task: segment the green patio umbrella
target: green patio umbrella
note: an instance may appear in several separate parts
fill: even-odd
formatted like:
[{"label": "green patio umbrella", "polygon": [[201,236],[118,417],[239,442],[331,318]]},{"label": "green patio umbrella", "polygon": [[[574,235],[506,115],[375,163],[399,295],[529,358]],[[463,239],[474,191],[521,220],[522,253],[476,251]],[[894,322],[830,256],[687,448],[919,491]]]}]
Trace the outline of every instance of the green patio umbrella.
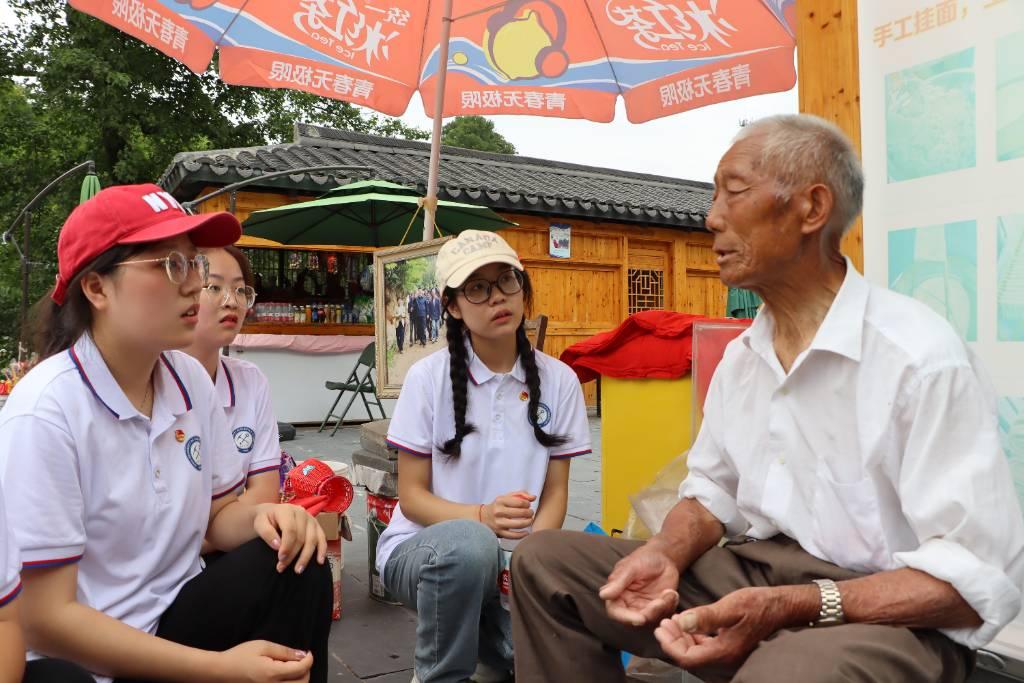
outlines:
[{"label": "green patio umbrella", "polygon": [[[419,204],[420,198],[414,189],[381,180],[357,181],[337,188],[315,200],[253,212],[243,224],[245,234],[288,244],[333,244],[376,247],[395,246],[418,239],[422,235],[424,213]],[[435,221],[441,236],[457,234],[468,229],[495,231],[517,225],[485,207],[448,201],[438,201]]]},{"label": "green patio umbrella", "polygon": [[101,188],[99,180],[97,176],[94,172],[88,172],[84,179],[80,191],[80,203],[83,203],[99,193]]},{"label": "green patio umbrella", "polygon": [[755,318],[762,303],[761,298],[756,294],[748,290],[729,288],[728,292],[726,316],[732,318]]}]

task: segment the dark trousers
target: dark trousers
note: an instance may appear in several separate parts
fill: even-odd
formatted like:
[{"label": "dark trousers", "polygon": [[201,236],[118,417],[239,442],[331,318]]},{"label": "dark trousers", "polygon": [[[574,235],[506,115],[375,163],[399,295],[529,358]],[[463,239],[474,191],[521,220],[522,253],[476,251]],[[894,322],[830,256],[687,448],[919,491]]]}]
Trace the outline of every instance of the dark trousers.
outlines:
[{"label": "dark trousers", "polygon": [[94,677],[84,669],[70,662],[54,659],[42,659],[27,662],[22,683],[95,683]]},{"label": "dark trousers", "polygon": [[[611,620],[598,593],[616,562],[640,546],[640,542],[569,531],[542,531],[533,533],[516,548],[511,565],[512,626],[517,679],[533,683],[575,681],[594,683],[620,683],[626,680],[618,653],[622,650],[648,658],[665,658],[651,628],[633,628]],[[738,666],[692,671],[706,682],[731,681],[735,683],[823,683],[837,681],[864,683],[963,683],[973,665],[973,654],[937,631],[862,624],[849,624],[825,628],[786,629],[764,641]],[[806,584],[816,578],[849,579],[860,575],[809,555],[792,540],[779,535],[774,539],[715,547],[704,554],[682,575],[679,586],[679,610],[712,603],[743,587]]]},{"label": "dark trousers", "polygon": [[405,328],[404,324],[399,324],[396,328],[396,342],[399,353],[403,352],[403,348],[405,336]]},{"label": "dark trousers", "polygon": [[415,322],[415,327],[416,339],[421,345],[425,345],[427,340],[426,337],[426,321],[424,317],[417,315]]},{"label": "dark trousers", "polygon": [[313,653],[314,662],[310,675],[310,683],[326,683],[328,671],[327,645],[331,621],[333,590],[329,567],[312,561],[302,574],[295,574],[292,566],[279,574],[276,570],[277,554],[261,539],[257,538],[207,564],[206,569],[186,584],[160,620],[156,636],[192,647],[222,652],[247,641],[264,640]]}]

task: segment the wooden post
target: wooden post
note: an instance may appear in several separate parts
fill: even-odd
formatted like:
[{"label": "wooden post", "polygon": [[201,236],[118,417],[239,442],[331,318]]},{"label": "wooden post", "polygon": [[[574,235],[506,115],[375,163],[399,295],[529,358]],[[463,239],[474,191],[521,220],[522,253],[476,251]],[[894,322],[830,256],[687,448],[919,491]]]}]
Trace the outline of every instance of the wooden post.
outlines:
[{"label": "wooden post", "polygon": [[[851,139],[859,153],[861,148],[858,36],[856,0],[797,0],[797,40],[799,103],[800,111],[820,116],[838,125]],[[860,217],[843,241],[843,250],[859,271],[863,272],[863,233],[862,222]]]}]

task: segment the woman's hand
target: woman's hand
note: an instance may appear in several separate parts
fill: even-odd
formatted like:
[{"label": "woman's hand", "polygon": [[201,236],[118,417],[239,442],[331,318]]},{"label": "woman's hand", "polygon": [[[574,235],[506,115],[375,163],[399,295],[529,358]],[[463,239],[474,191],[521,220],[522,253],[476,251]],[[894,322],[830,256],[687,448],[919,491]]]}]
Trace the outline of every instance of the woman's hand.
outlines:
[{"label": "woman's hand", "polygon": [[249,641],[218,654],[219,661],[217,680],[234,683],[260,683],[307,682],[313,661],[311,654],[266,641]]},{"label": "woman's hand", "polygon": [[517,491],[496,497],[492,503],[482,506],[480,512],[481,522],[490,528],[498,537],[516,540],[524,538],[528,534],[527,527],[531,526],[534,518],[534,513],[530,505],[537,497],[524,491]]},{"label": "woman's hand", "polygon": [[321,525],[301,507],[288,504],[260,504],[253,523],[256,532],[269,546],[278,551],[277,572],[283,572],[297,556],[295,567],[296,573],[302,573],[315,552],[318,564],[323,564],[326,557],[327,542]]}]

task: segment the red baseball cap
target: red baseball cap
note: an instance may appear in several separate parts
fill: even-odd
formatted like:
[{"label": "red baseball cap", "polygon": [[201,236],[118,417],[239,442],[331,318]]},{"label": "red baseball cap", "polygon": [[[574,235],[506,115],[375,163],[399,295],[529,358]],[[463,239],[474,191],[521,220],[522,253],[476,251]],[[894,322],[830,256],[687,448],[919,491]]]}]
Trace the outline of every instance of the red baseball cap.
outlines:
[{"label": "red baseball cap", "polygon": [[62,227],[57,245],[59,272],[51,298],[60,306],[65,300],[68,283],[88,264],[114,246],[158,241],[188,233],[196,247],[220,247],[232,244],[241,236],[241,225],[234,215],[224,212],[194,215],[189,215],[171,195],[155,184],[110,186],[74,209]]}]

